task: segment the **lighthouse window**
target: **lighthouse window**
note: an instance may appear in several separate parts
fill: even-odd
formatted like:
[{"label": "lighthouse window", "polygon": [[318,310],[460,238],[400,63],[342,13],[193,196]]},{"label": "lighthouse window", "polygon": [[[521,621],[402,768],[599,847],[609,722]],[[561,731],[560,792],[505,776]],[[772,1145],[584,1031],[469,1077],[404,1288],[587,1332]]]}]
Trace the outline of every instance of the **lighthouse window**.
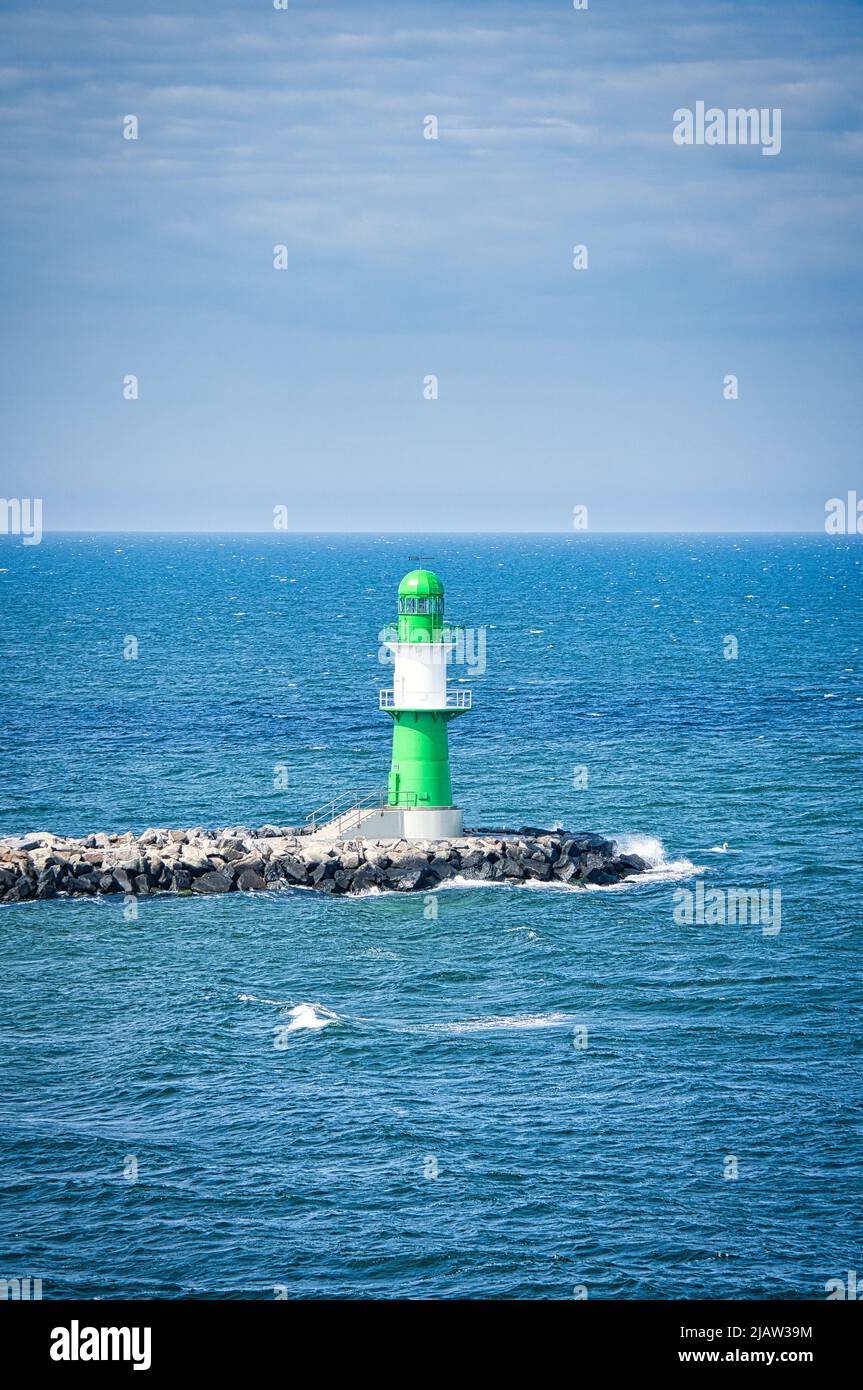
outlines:
[{"label": "lighthouse window", "polygon": [[417,600],[417,613],[426,613],[428,609],[428,603],[426,599],[422,598]]},{"label": "lighthouse window", "polygon": [[406,613],[411,613],[415,612],[415,600],[412,598],[406,598],[402,600],[402,611]]}]

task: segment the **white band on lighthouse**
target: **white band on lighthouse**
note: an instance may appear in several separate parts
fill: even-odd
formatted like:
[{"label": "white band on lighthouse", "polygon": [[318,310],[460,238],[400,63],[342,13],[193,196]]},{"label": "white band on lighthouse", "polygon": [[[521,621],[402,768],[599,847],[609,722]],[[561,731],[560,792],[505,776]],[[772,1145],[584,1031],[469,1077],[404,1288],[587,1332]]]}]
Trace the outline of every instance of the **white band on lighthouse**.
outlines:
[{"label": "white band on lighthouse", "polygon": [[454,641],[402,643],[390,641],[385,644],[394,653],[393,708],[432,710],[447,708],[447,666],[455,645]]}]

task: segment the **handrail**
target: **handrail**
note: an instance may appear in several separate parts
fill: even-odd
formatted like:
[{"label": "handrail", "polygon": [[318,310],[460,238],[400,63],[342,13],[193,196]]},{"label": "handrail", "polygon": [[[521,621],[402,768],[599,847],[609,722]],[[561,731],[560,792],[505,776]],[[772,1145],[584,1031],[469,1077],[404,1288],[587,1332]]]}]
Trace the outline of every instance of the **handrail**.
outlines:
[{"label": "handrail", "polygon": [[402,708],[433,711],[437,709],[472,709],[472,690],[457,688],[446,692],[444,705],[431,706],[419,705],[396,705],[394,687],[379,689],[379,708],[384,709]]},{"label": "handrail", "polygon": [[314,829],[320,824],[327,824],[362,808],[367,805],[377,804],[378,808],[382,809],[387,797],[387,789],[378,789],[361,794],[357,792],[347,793],[338,798],[334,798],[315,809],[304,818],[305,822]]}]

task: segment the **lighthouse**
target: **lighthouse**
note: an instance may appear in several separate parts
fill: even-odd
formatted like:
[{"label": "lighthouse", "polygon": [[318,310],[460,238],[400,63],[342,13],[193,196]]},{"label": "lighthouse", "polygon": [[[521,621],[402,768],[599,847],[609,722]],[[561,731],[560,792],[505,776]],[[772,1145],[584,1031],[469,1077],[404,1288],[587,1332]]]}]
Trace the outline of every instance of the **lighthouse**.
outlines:
[{"label": "lighthouse", "polygon": [[352,792],[330,802],[305,818],[311,831],[321,838],[446,839],[463,833],[463,812],[453,804],[448,738],[450,721],[471,709],[472,693],[468,688],[448,689],[447,670],[456,646],[458,629],[444,624],[444,587],[438,576],[426,568],[411,570],[399,583],[396,634],[384,643],[393,661],[393,686],[379,690],[379,707],[392,719],[392,757],[386,788],[362,795]]},{"label": "lighthouse", "polygon": [[455,632],[444,623],[444,587],[438,576],[427,568],[410,571],[399,584],[397,639],[386,644],[393,654],[393,687],[380,691],[379,704],[393,720],[393,752],[387,787],[387,810],[399,814],[406,837],[444,838],[462,833],[463,813],[453,805],[448,740],[449,722],[471,708],[471,690],[448,689],[447,668],[456,645]]}]

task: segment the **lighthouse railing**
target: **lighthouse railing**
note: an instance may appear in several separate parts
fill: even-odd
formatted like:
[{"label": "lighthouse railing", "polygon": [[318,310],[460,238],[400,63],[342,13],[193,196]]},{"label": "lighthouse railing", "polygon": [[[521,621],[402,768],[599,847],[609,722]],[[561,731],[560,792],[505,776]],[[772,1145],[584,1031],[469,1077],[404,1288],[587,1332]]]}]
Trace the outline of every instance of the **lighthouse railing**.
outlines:
[{"label": "lighthouse railing", "polygon": [[[453,689],[446,692],[444,705],[421,705],[410,702],[403,707],[413,709],[428,709],[432,711],[436,709],[470,709],[472,705],[472,689]],[[396,701],[394,687],[379,689],[379,708],[384,709],[402,708]]]}]

